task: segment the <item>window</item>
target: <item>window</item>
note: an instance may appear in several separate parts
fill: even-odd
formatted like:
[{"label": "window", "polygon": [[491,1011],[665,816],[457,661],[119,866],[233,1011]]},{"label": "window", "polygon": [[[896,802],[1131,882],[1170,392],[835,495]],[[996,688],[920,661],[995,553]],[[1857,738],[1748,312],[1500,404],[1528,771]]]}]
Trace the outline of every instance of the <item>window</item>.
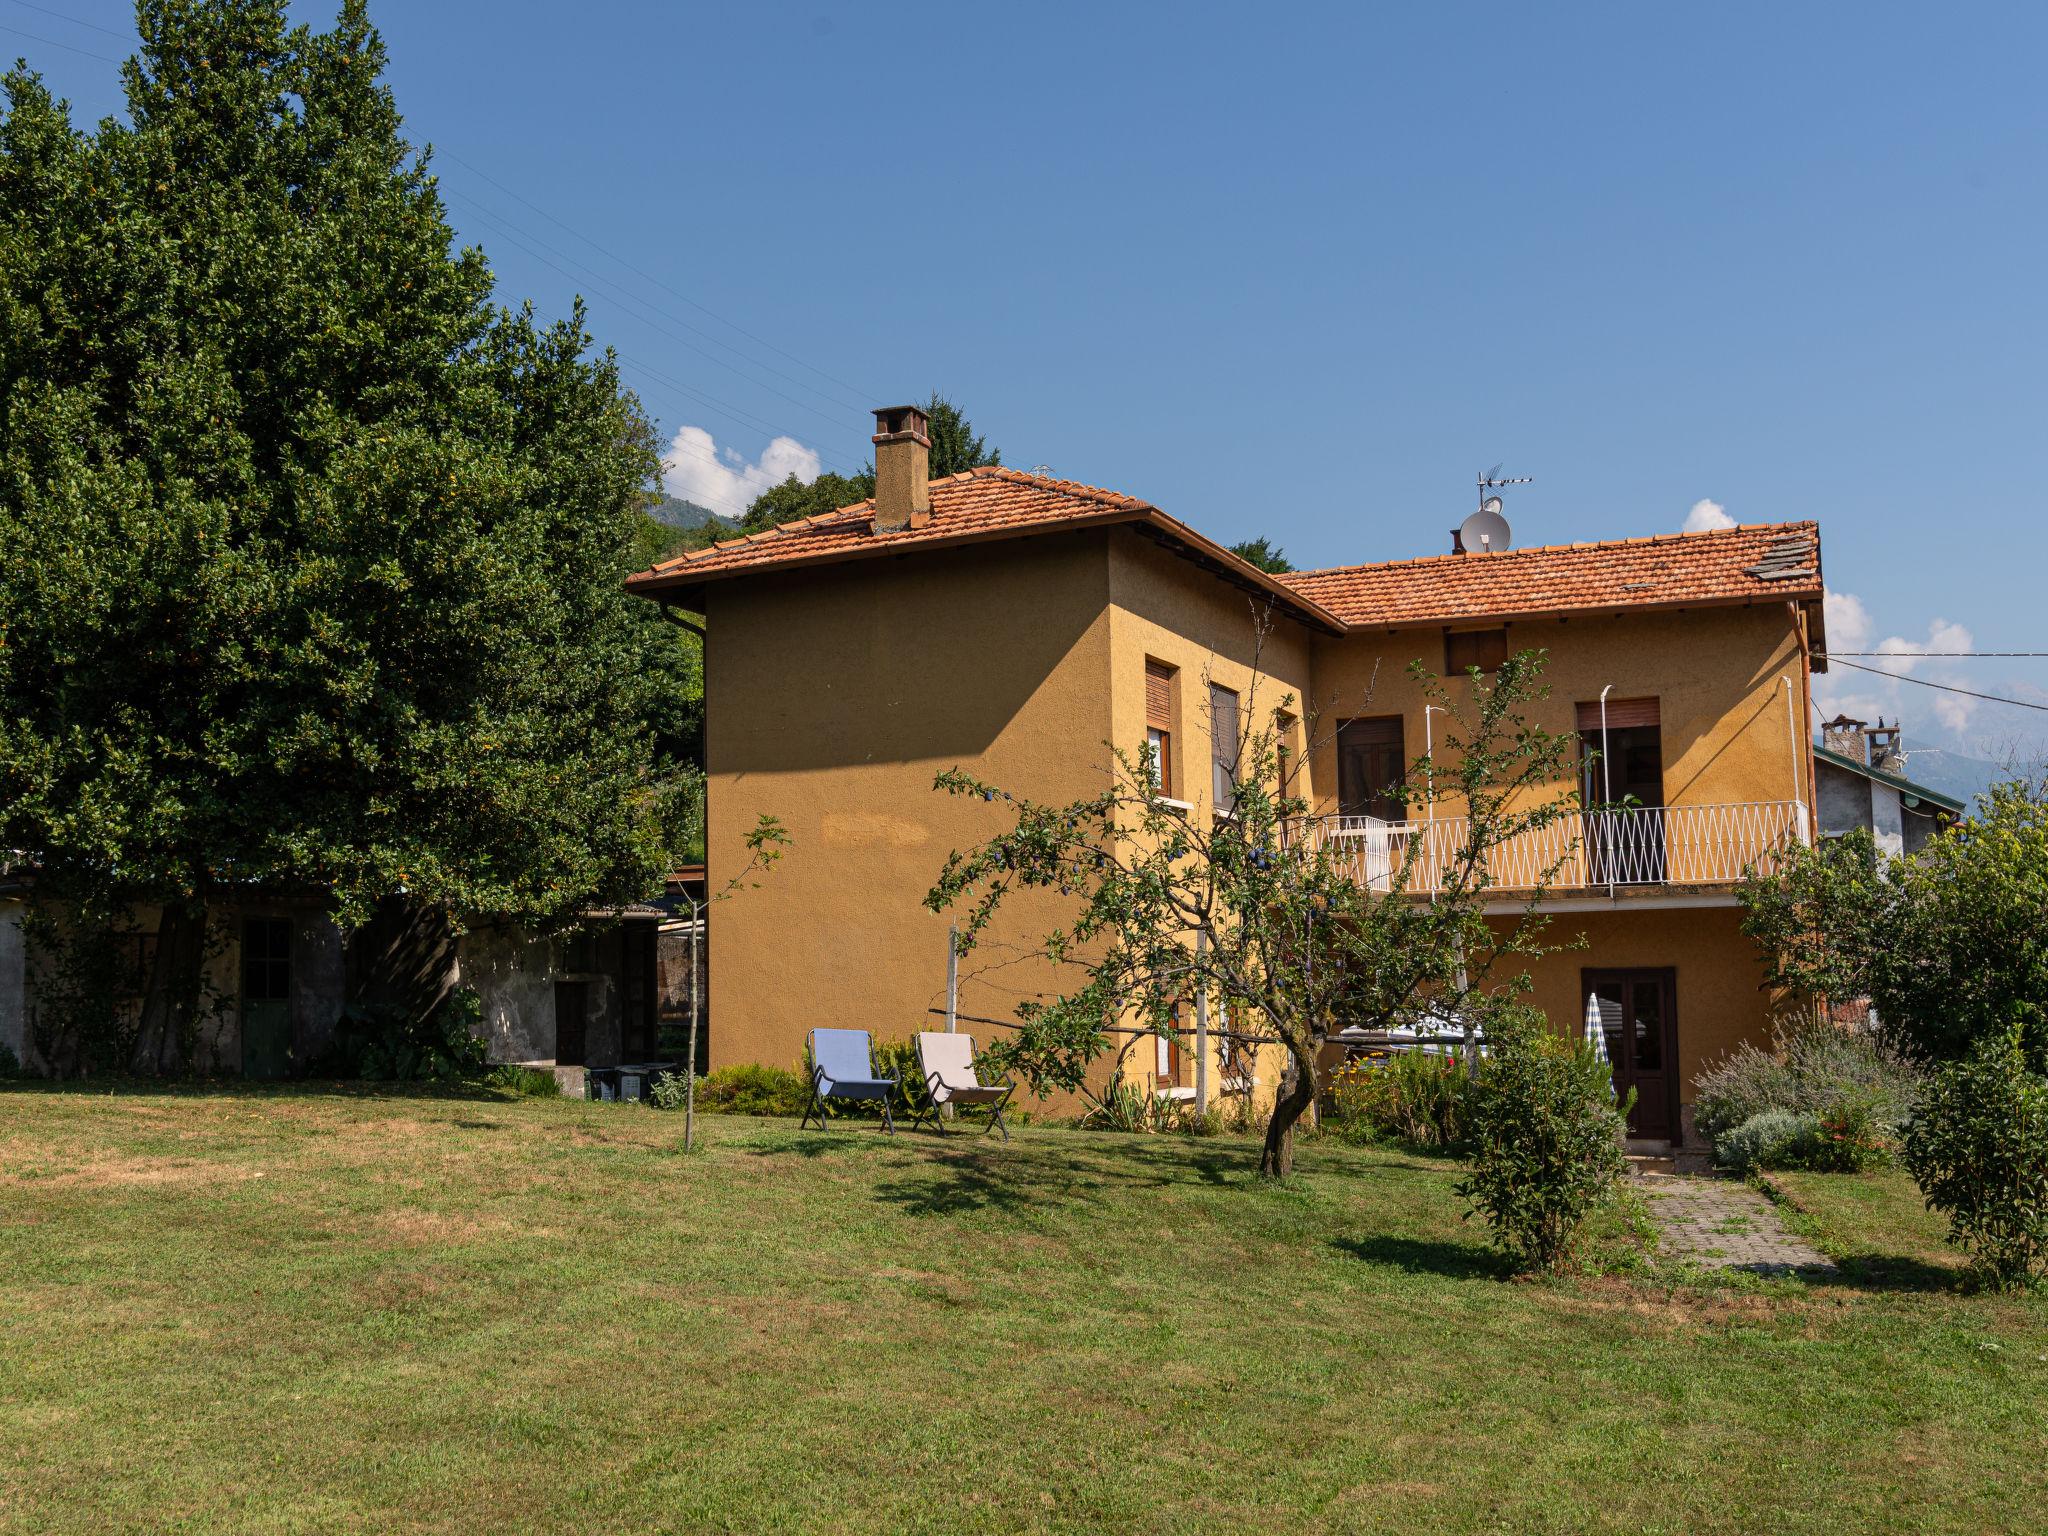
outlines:
[{"label": "window", "polygon": [[1339,810],[1343,816],[1370,816],[1389,821],[1405,820],[1407,813],[1402,793],[1405,783],[1404,725],[1401,716],[1347,720],[1340,724],[1337,735]]},{"label": "window", "polygon": [[1219,816],[1233,813],[1239,752],[1239,698],[1236,692],[1212,684],[1210,690],[1211,709],[1212,783],[1213,809]]},{"label": "window", "polygon": [[1157,779],[1158,794],[1169,798],[1174,795],[1173,740],[1176,669],[1148,658],[1146,665],[1146,753]]},{"label": "window", "polygon": [[250,919],[245,922],[243,941],[243,998],[245,1002],[280,1002],[290,999],[290,924],[282,919]]},{"label": "window", "polygon": [[1445,635],[1445,676],[1461,676],[1474,668],[1489,675],[1500,667],[1508,655],[1507,631],[1505,627],[1495,629],[1464,631],[1447,631]]},{"label": "window", "polygon": [[[1155,1037],[1155,1084],[1162,1088],[1179,1086],[1180,1052],[1177,1039],[1168,1034]],[[1177,1034],[1181,1026],[1182,1006],[1176,1003],[1169,1013],[1170,1027]]]}]

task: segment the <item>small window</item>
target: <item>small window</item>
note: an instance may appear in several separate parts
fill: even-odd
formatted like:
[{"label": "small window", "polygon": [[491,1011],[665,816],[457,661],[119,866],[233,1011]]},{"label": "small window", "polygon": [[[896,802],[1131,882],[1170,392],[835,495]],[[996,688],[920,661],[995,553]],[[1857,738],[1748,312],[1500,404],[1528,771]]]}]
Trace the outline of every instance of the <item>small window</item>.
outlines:
[{"label": "small window", "polygon": [[291,931],[288,921],[273,919],[248,919],[245,924],[243,934],[243,997],[245,1002],[267,1002],[288,1001],[290,997],[290,967]]},{"label": "small window", "polygon": [[1211,714],[1212,797],[1214,812],[1220,816],[1230,815],[1234,810],[1240,744],[1239,697],[1235,691],[1211,684],[1210,690]]},{"label": "small window", "polygon": [[1475,668],[1486,675],[1497,671],[1508,656],[1507,629],[1503,627],[1488,630],[1448,631],[1445,636],[1445,676],[1461,676]]},{"label": "small window", "polygon": [[1157,778],[1158,794],[1169,798],[1174,795],[1173,740],[1176,669],[1148,658],[1146,665],[1146,752],[1151,767]]}]

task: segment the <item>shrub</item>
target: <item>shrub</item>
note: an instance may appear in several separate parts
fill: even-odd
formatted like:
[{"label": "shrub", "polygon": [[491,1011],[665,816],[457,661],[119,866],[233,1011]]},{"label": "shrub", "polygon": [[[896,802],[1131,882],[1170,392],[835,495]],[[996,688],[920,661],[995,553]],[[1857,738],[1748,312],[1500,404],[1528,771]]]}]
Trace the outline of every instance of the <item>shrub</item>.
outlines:
[{"label": "shrub", "polygon": [[1768,1108],[1715,1138],[1717,1160],[1733,1171],[1745,1175],[1759,1170],[1807,1166],[1821,1132],[1821,1119],[1813,1114]]},{"label": "shrub", "polygon": [[1456,1057],[1404,1051],[1378,1061],[1347,1062],[1332,1075],[1323,1124],[1328,1132],[1345,1140],[1374,1141],[1389,1138],[1432,1149],[1453,1149],[1463,1144],[1470,1078],[1463,1061]]},{"label": "shrub", "polygon": [[492,1086],[508,1089],[517,1096],[535,1098],[556,1098],[561,1096],[561,1085],[554,1072],[539,1068],[510,1064],[494,1067],[485,1080]]},{"label": "shrub", "polygon": [[2020,1026],[2005,1037],[1988,1043],[1970,1059],[1938,1070],[1905,1136],[1904,1159],[1929,1208],[1949,1218],[1948,1241],[1972,1255],[1979,1275],[1997,1289],[2031,1284],[2048,1258],[2048,1082],[2028,1069]]},{"label": "shrub", "polygon": [[22,1064],[12,1047],[0,1042],[0,1081],[18,1079],[24,1075]]},{"label": "shrub", "polygon": [[1505,1016],[1489,1026],[1492,1054],[1465,1092],[1467,1133],[1473,1166],[1457,1189],[1490,1223],[1495,1244],[1522,1268],[1551,1270],[1569,1258],[1584,1219],[1612,1199],[1625,1172],[1623,1107],[1615,1103],[1609,1067],[1586,1042],[1560,1039],[1538,1019]]},{"label": "shrub", "polygon": [[1812,1115],[1838,1126],[1839,1164],[1858,1168],[1882,1157],[1909,1115],[1923,1081],[1922,1072],[1890,1051],[1875,1035],[1804,1018],[1789,1025],[1779,1036],[1773,1053],[1745,1044],[1696,1079],[1695,1117],[1698,1129],[1718,1146],[1728,1133],[1769,1110]]},{"label": "shrub", "polygon": [[[807,1080],[785,1069],[748,1063],[726,1066],[696,1079],[696,1105],[699,1112],[763,1116],[801,1115],[809,1094]],[[658,1108],[677,1110],[684,1108],[686,1083],[683,1073],[666,1073],[654,1084],[653,1099]]]},{"label": "shrub", "polygon": [[313,1075],[380,1081],[418,1081],[451,1082],[480,1076],[487,1066],[487,1046],[478,1029],[482,1019],[482,1001],[474,989],[459,989],[425,1017],[416,1017],[399,1008],[372,1005],[345,1011],[327,1052],[314,1064]]}]

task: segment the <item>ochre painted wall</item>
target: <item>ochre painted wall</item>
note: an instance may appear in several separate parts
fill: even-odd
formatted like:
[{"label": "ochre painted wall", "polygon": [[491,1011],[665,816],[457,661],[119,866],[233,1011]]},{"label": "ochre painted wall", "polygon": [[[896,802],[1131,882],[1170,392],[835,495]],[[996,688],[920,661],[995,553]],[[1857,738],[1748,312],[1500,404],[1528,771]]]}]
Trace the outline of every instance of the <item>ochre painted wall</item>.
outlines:
[{"label": "ochre painted wall", "polygon": [[[1806,687],[1797,619],[1784,604],[1595,618],[1519,623],[1507,630],[1510,650],[1540,648],[1548,652],[1543,677],[1551,696],[1528,710],[1529,719],[1555,732],[1573,732],[1578,702],[1594,702],[1611,683],[1610,700],[1659,697],[1666,801],[1673,805],[1809,799],[1810,757]],[[1336,811],[1335,729],[1340,720],[1355,716],[1401,715],[1408,758],[1419,758],[1425,749],[1424,696],[1407,668],[1418,657],[1433,674],[1445,671],[1442,631],[1429,629],[1317,639],[1314,660],[1316,779],[1324,811]],[[1446,684],[1460,704],[1470,695],[1471,680],[1457,677]],[[1439,815],[1458,815],[1458,805],[1440,798]],[[1433,721],[1439,743],[1448,727],[1440,714]],[[1792,712],[1788,715],[1785,678],[1793,684]],[[1411,802],[1410,815],[1422,815],[1420,799]]]},{"label": "ochre painted wall", "polygon": [[[743,839],[763,813],[782,820],[792,847],[756,885],[718,903],[710,922],[711,1064],[755,1061],[795,1068],[812,1026],[858,1027],[895,1039],[943,1025],[926,1011],[944,1005],[948,919],[921,906],[948,857],[1013,824],[1003,805],[936,793],[933,775],[957,764],[1021,796],[1061,804],[1100,792],[1108,775],[1110,640],[1107,534],[1099,531],[1003,542],[714,585],[706,596],[706,695],[709,883],[714,894],[748,861]],[[962,1012],[1009,1019],[1018,1001],[1077,981],[1018,954],[1072,914],[1043,893],[1022,892],[1008,904],[995,931],[963,963]]]},{"label": "ochre painted wall", "polygon": [[1764,990],[1764,969],[1756,947],[1740,932],[1740,910],[1732,907],[1632,909],[1624,906],[1612,911],[1557,913],[1546,938],[1557,944],[1583,936],[1587,947],[1546,956],[1529,969],[1535,987],[1530,999],[1562,1034],[1582,1034],[1587,1001],[1581,973],[1586,969],[1675,968],[1680,1114],[1690,1142],[1695,1078],[1745,1041],[1767,1047],[1779,995]]}]

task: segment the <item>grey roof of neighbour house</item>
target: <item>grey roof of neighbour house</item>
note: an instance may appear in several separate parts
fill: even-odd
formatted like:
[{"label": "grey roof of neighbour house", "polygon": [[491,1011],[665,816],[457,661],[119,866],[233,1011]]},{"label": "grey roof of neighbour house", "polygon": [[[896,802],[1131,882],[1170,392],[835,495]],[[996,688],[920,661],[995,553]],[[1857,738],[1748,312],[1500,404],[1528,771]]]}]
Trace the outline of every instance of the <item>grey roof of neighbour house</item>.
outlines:
[{"label": "grey roof of neighbour house", "polygon": [[1870,765],[1824,746],[1816,745],[1813,749],[1817,760],[1898,790],[1903,796],[1908,796],[1959,816],[1967,811],[1965,803],[1955,797]]}]

